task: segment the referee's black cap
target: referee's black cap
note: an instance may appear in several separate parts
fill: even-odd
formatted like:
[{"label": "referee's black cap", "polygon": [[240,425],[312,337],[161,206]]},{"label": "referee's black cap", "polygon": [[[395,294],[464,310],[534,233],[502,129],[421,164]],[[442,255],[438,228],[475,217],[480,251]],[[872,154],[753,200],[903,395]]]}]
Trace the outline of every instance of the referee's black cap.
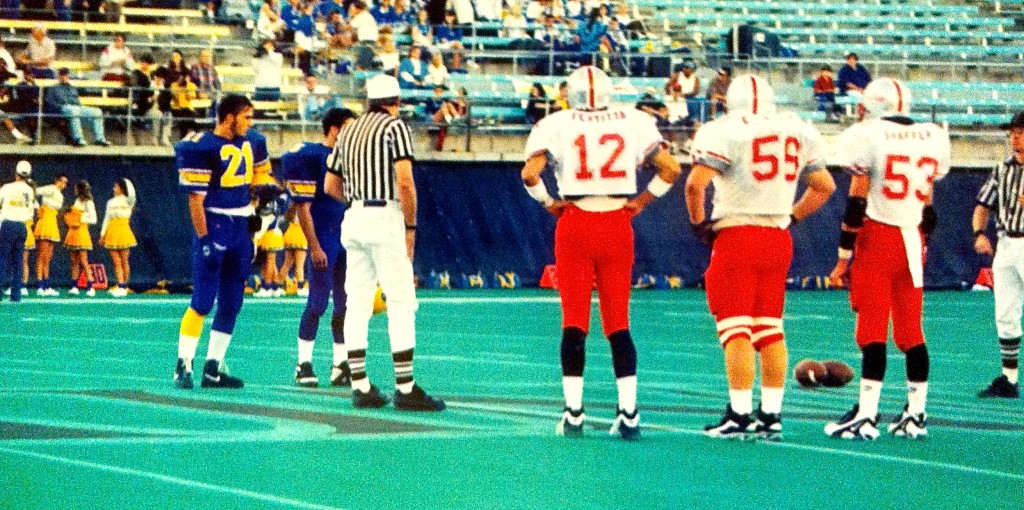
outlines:
[{"label": "referee's black cap", "polygon": [[347,120],[356,118],[358,116],[351,109],[345,108],[331,108],[326,112],[322,121],[322,130],[325,135],[329,132],[330,128],[335,126],[342,127]]},{"label": "referee's black cap", "polygon": [[1020,111],[1012,117],[1009,123],[1004,124],[1000,127],[1003,129],[1007,129],[1024,128],[1024,111]]}]

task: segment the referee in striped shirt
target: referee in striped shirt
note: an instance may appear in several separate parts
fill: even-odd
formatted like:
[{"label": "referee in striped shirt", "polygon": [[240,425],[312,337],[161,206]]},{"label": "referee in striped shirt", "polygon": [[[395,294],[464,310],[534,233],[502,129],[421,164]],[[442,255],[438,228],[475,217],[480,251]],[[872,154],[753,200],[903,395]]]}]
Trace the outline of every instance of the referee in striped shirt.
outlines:
[{"label": "referee in striped shirt", "polygon": [[378,75],[366,81],[368,103],[366,112],[343,129],[328,162],[329,173],[325,177],[325,192],[350,204],[342,223],[341,242],[346,251],[347,269],[345,287],[347,295],[344,331],[351,372],[353,405],[357,408],[380,408],[389,402],[369,381],[365,368],[366,349],[368,345],[368,327],[378,282],[387,298],[388,327],[395,373],[396,388],[394,400],[395,409],[415,411],[440,411],[445,409],[444,401],[428,396],[413,380],[413,355],[415,344],[415,315],[418,305],[415,294],[412,263],[416,226],[416,192],[412,173],[413,151],[411,134],[405,123],[397,117],[400,106],[400,89],[397,79],[387,75]]},{"label": "referee in striped shirt", "polygon": [[972,220],[975,250],[980,254],[993,255],[993,246],[985,234],[991,210],[995,213],[998,240],[992,267],[994,283],[995,319],[1002,360],[1002,374],[977,395],[983,398],[1018,398],[1018,357],[1022,334],[1021,320],[1024,303],[1024,110],[1012,117],[1012,121],[1002,127],[1008,129],[1012,155],[996,168],[979,192]]}]

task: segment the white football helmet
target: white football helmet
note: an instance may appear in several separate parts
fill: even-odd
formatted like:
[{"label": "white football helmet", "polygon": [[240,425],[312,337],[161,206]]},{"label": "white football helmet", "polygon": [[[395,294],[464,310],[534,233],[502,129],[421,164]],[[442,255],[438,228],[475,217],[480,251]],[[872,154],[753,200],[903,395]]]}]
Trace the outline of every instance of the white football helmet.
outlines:
[{"label": "white football helmet", "polygon": [[608,108],[611,103],[613,85],[609,77],[599,68],[592,66],[583,66],[570,74],[567,80],[568,88],[568,102],[571,108],[577,110],[600,110]]},{"label": "white football helmet", "polygon": [[749,74],[743,74],[732,79],[726,95],[726,105],[730,113],[765,114],[776,113],[775,95],[773,89],[767,81],[761,77]]},{"label": "white football helmet", "polygon": [[911,97],[910,89],[898,79],[883,77],[872,80],[863,91],[862,104],[870,117],[882,117],[892,115],[907,115],[910,109]]}]

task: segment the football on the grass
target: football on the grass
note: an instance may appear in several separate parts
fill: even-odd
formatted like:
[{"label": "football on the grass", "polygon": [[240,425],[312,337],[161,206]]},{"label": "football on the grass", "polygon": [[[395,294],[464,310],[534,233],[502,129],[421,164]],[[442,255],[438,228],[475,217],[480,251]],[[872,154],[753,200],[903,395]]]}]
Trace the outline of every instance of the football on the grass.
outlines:
[{"label": "football on the grass", "polygon": [[827,376],[827,370],[824,364],[810,359],[806,359],[798,362],[794,369],[794,375],[798,383],[803,387],[809,388],[821,386],[823,381]]},{"label": "football on the grass", "polygon": [[831,387],[842,387],[849,383],[854,378],[854,372],[852,368],[843,362],[836,360],[827,360],[822,363],[826,370],[827,374],[825,378],[821,381],[824,386]]}]

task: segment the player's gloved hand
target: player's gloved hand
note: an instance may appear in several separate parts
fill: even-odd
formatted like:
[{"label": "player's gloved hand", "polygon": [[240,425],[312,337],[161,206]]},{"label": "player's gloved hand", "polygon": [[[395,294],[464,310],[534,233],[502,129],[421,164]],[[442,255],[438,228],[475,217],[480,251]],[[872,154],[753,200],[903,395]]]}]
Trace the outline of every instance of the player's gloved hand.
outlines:
[{"label": "player's gloved hand", "polygon": [[691,223],[691,228],[694,235],[701,241],[709,246],[713,246],[714,241],[717,233],[712,229],[713,222],[709,220],[705,220],[699,223]]}]

